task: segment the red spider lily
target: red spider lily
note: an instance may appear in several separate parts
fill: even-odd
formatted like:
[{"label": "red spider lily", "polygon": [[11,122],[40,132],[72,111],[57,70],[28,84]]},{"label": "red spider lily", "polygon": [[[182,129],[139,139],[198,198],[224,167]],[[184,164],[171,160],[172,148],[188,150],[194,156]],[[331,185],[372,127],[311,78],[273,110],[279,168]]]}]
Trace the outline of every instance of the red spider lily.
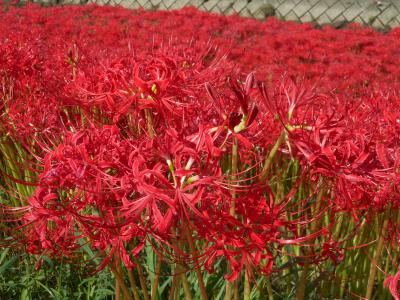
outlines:
[{"label": "red spider lily", "polygon": [[[211,85],[207,82],[206,89],[211,100],[213,100],[216,108],[223,119],[227,120],[227,125],[230,130],[235,132],[239,132],[251,125],[257,115],[258,109],[250,94],[254,84],[254,73],[249,73],[243,86],[230,77],[228,78],[229,86],[235,98],[231,100],[225,96],[225,101],[223,95],[218,95]],[[232,112],[222,111],[223,104],[233,106],[232,109],[235,110],[238,105],[240,107],[240,111],[231,111]],[[253,102],[251,110],[250,108],[250,102]]]},{"label": "red spider lily", "polygon": [[206,81],[216,82],[221,73],[226,72],[221,63],[223,56],[208,66],[201,64],[202,56],[190,56],[184,51],[173,52],[167,49],[160,49],[159,51],[146,56],[129,56],[125,58],[109,62],[109,67],[98,73],[98,67],[94,66],[93,71],[89,69],[85,72],[79,71],[72,88],[73,96],[76,100],[78,105],[86,107],[90,111],[93,107],[97,107],[115,122],[125,119],[127,114],[132,116],[139,123],[142,116],[139,112],[145,109],[153,109],[154,113],[162,115],[155,126],[163,125],[160,120],[171,122],[175,119],[181,124],[181,118],[190,118],[195,114],[194,106],[200,97],[199,87]]},{"label": "red spider lily", "polygon": [[396,300],[400,299],[400,296],[398,288],[398,283],[400,279],[400,271],[393,276],[390,276],[386,278],[384,283],[385,287],[388,287],[391,293],[395,300]]},{"label": "red spider lily", "polygon": [[[1,212],[13,227],[14,245],[25,246],[30,253],[81,259],[82,247],[89,247],[103,260],[96,266],[101,269],[121,259],[128,268],[132,268],[136,257],[141,257],[145,245],[150,244],[159,255],[169,256],[176,262],[205,268],[212,273],[218,259],[224,259],[230,267],[225,277],[232,282],[245,270],[249,276],[255,271],[268,274],[279,270],[276,263],[283,255],[297,256],[293,263],[302,266],[330,261],[335,266],[345,259],[343,244],[359,232],[358,219],[373,220],[382,210],[399,208],[399,113],[398,103],[399,71],[398,30],[384,35],[364,28],[351,28],[340,31],[314,28],[270,19],[262,23],[251,20],[209,15],[190,9],[173,12],[130,12],[124,9],[93,6],[43,9],[28,4],[27,9],[10,8],[0,19],[0,99],[1,165],[9,194],[18,196],[25,206],[17,207],[2,203]],[[354,217],[354,229],[338,238],[335,229],[339,215],[350,212]],[[391,217],[386,238],[394,247],[398,240],[398,228]],[[397,274],[387,279],[386,284],[397,299]],[[35,187],[32,196],[17,189],[29,184]],[[18,149],[10,153],[4,140],[14,141]],[[300,254],[285,253],[289,246],[300,247]],[[262,183],[259,179],[265,165],[269,174]],[[214,46],[209,44],[210,32],[215,35]],[[195,249],[189,249],[190,239],[194,239]],[[165,41],[171,32],[178,37]],[[10,157],[10,165],[3,164]],[[281,77],[285,73],[294,75]]]}]

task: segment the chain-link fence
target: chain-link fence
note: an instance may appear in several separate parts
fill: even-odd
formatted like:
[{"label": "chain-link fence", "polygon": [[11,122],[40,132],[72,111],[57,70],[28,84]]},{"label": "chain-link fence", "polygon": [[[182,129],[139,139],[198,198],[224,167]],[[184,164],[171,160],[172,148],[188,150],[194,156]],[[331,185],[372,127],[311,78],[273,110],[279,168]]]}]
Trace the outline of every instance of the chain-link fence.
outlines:
[{"label": "chain-link fence", "polygon": [[312,22],[320,25],[331,24],[336,27],[340,27],[350,22],[357,22],[362,24],[379,28],[392,28],[400,25],[400,0],[235,0],[145,0],[32,0],[48,4],[78,4],[95,3],[107,5],[119,5],[133,9],[141,7],[145,9],[162,9],[166,10],[175,9],[179,9],[185,6],[193,6],[205,11],[226,14],[230,14],[237,13],[242,16],[263,19],[269,16],[275,16],[282,19],[304,22]]}]

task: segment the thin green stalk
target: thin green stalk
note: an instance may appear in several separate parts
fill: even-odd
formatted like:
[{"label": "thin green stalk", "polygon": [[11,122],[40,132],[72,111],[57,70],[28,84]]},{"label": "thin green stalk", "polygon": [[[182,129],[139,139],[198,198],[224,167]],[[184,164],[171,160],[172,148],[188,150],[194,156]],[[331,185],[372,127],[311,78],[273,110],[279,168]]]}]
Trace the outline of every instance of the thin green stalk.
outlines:
[{"label": "thin green stalk", "polygon": [[[257,285],[258,287],[259,298],[262,299],[274,300],[273,296],[273,292],[269,276],[263,276],[259,281]],[[268,295],[268,298],[264,298],[264,295]]]},{"label": "thin green stalk", "polygon": [[249,272],[245,271],[244,287],[244,291],[243,300],[250,300],[250,294],[251,290],[250,285],[250,279],[248,275],[248,273]]},{"label": "thin green stalk", "polygon": [[180,288],[182,284],[181,276],[179,273],[177,276],[177,282],[174,295],[174,300],[180,300]]},{"label": "thin green stalk", "polygon": [[376,247],[375,250],[375,254],[371,262],[371,266],[367,285],[367,290],[365,298],[369,300],[371,299],[373,291],[375,280],[377,270],[377,266],[380,260],[382,251],[384,246],[385,238],[388,226],[390,213],[391,211],[391,206],[388,206],[388,207],[385,212],[383,222]]},{"label": "thin green stalk", "polygon": [[[390,255],[386,255],[384,271],[384,273],[380,272],[378,274],[378,282],[383,282],[386,275],[387,274],[389,274],[389,270],[390,266],[392,263],[390,259]],[[382,284],[380,285],[379,286],[379,292],[377,292],[381,295],[384,295],[387,289],[385,288],[383,284]]]},{"label": "thin green stalk", "polygon": [[[116,300],[119,300],[121,291],[121,286],[117,279],[116,281]],[[121,269],[121,263],[119,259],[116,259],[115,263],[116,267],[116,272],[117,270],[118,274],[122,274]]]},{"label": "thin green stalk", "polygon": [[[360,266],[359,268],[360,263],[361,251],[354,249],[349,253],[351,253],[348,258],[348,263],[347,268],[349,268],[351,272],[349,276],[351,277],[349,281],[347,281],[349,291],[356,292],[358,283],[358,278],[366,275],[359,272]],[[364,241],[368,240],[368,234],[370,230],[368,223],[364,220],[359,230],[358,236],[354,237],[353,240],[349,241],[349,244],[356,245],[360,245]]]},{"label": "thin green stalk", "polygon": [[[238,168],[238,143],[237,139],[234,139],[232,147],[232,151],[231,170],[231,178],[234,183],[237,178]],[[236,202],[235,204],[236,193],[234,190],[232,193],[232,198],[233,200],[231,204],[230,211],[230,215],[235,216],[236,214]]]},{"label": "thin green stalk", "polygon": [[226,283],[225,296],[225,300],[231,300],[232,298],[232,283],[228,282]]},{"label": "thin green stalk", "polygon": [[[179,299],[180,290],[181,280],[181,275],[179,272],[180,268],[178,266],[178,261],[177,259],[175,265],[172,265],[171,267],[171,271],[173,275],[173,279],[170,290],[169,295],[169,300],[172,300]],[[175,241],[173,243],[175,247],[178,247],[178,243],[179,242]]]},{"label": "thin green stalk", "polygon": [[[339,291],[339,298],[343,298],[347,289],[349,289],[352,280],[351,277],[349,283],[349,275],[350,277],[354,274],[353,271],[354,265],[353,265],[357,251],[354,249],[346,252],[345,260],[341,263],[342,269],[340,273],[341,275],[341,280],[338,286],[334,288]],[[340,222],[338,226],[340,228],[335,228],[335,240],[343,240],[347,239],[346,243],[344,248],[346,249],[358,244],[357,241],[357,236],[353,237],[352,239],[348,237],[348,233],[354,231],[354,222],[351,216],[347,215],[343,213],[339,215],[340,220],[338,221]],[[359,232],[360,234],[365,227],[361,227]]]},{"label": "thin green stalk", "polygon": [[115,300],[120,300],[120,287],[119,283],[117,279],[115,279]]},{"label": "thin green stalk", "polygon": [[[176,263],[176,271],[175,275],[180,277],[177,278],[180,279],[181,283],[183,287],[185,298],[185,300],[192,300],[192,296],[190,286],[186,276],[186,271],[182,263],[177,258]],[[178,247],[182,249],[183,247],[182,242],[177,241],[173,243],[178,250]],[[176,288],[175,287],[176,295],[179,299],[179,288]],[[179,285],[175,286],[179,287]]]},{"label": "thin green stalk", "polygon": [[[259,177],[261,182],[263,182],[266,180],[270,170],[272,164],[279,149],[279,148],[285,140],[286,133],[283,131],[278,138],[275,143],[268,155],[265,159],[262,171],[261,172]],[[266,281],[267,289],[269,300],[273,300],[273,293],[269,277],[266,277]],[[249,299],[250,291],[246,291],[246,289],[249,289],[250,287],[246,285],[247,280],[245,278],[245,290],[244,300],[245,300]],[[283,196],[283,191],[284,189],[278,183],[277,191],[278,189],[277,194],[282,194]]]},{"label": "thin green stalk", "polygon": [[273,147],[266,158],[264,163],[263,168],[260,175],[260,178],[262,182],[265,181],[268,175],[269,170],[274,159],[279,149],[279,148],[284,141],[285,139],[285,132],[282,132],[280,136],[278,138]]},{"label": "thin green stalk", "polygon": [[143,295],[145,300],[150,300],[148,290],[146,283],[145,277],[142,269],[139,263],[137,261],[136,267],[138,274],[139,280]]},{"label": "thin green stalk", "polygon": [[[0,151],[4,158],[4,172],[9,175],[13,178],[21,180],[25,180],[24,176],[21,175],[15,163],[18,155],[16,152],[15,145],[8,145],[0,143]],[[23,184],[16,183],[11,179],[7,178],[7,181],[14,185],[16,190],[18,193],[17,197],[26,196],[30,196],[30,192],[27,190],[30,188]],[[21,203],[17,203],[15,198],[13,199],[14,203],[12,204],[16,205],[22,205]]]},{"label": "thin green stalk", "polygon": [[272,286],[270,281],[270,277],[269,276],[265,278],[266,285],[268,294],[268,300],[274,300]]},{"label": "thin green stalk", "polygon": [[207,292],[205,286],[203,278],[203,276],[200,269],[200,265],[196,256],[195,255],[196,251],[195,246],[192,235],[189,231],[189,226],[188,224],[184,224],[183,228],[185,235],[186,235],[189,246],[189,253],[192,257],[195,265],[195,271],[197,278],[201,294],[201,296],[202,300],[208,300]]},{"label": "thin green stalk", "polygon": [[154,281],[153,282],[152,289],[151,300],[156,300],[157,295],[158,291],[160,274],[161,270],[162,261],[161,257],[157,255],[157,261],[156,265]]},{"label": "thin green stalk", "polygon": [[237,280],[235,280],[234,283],[233,299],[234,300],[239,300],[239,281]]},{"label": "thin green stalk", "polygon": [[140,300],[138,292],[136,283],[134,277],[133,271],[130,269],[128,269],[128,277],[130,284],[131,287],[133,292],[134,298],[136,300]]},{"label": "thin green stalk", "polygon": [[147,130],[150,138],[153,138],[155,134],[154,128],[154,124],[153,117],[152,113],[150,109],[145,109],[144,112],[145,112],[145,116],[147,124]]},{"label": "thin green stalk", "polygon": [[175,289],[176,291],[178,284],[179,286],[179,282],[178,278],[179,278],[175,273],[173,276],[172,284],[171,282],[171,287],[169,291],[169,298],[167,299],[172,300],[174,300],[175,296]]},{"label": "thin green stalk", "polygon": [[[120,272],[118,271],[117,266],[113,266],[111,263],[110,268],[111,270],[114,275],[117,282],[116,284],[116,288],[119,286],[119,287],[122,291],[124,300],[132,300],[129,290],[124,282],[124,280]],[[116,295],[118,291],[118,294],[119,294],[119,290],[120,289],[116,290]],[[118,286],[117,285],[118,282]]]},{"label": "thin green stalk", "polygon": [[[307,279],[309,270],[311,263],[310,259],[306,259],[305,264],[304,262],[303,270],[301,274],[296,292],[296,300],[303,300],[305,295],[305,291],[307,283]],[[321,186],[318,192],[317,199],[316,198],[315,208],[314,212],[317,214],[320,210],[324,193],[324,189]],[[320,223],[318,218],[318,220],[314,220],[311,224],[311,233],[315,232],[318,228]]]},{"label": "thin green stalk", "polygon": [[187,280],[186,275],[181,264],[178,263],[177,266],[177,272],[179,275],[177,276],[180,276],[181,282],[183,286],[185,298],[187,300],[192,300],[192,297],[189,284]]},{"label": "thin green stalk", "polygon": [[[234,183],[235,181],[237,176],[238,170],[238,143],[237,138],[233,140],[232,148],[231,169],[231,179]],[[231,300],[235,287],[235,285],[236,279],[234,283],[228,282],[226,283],[225,300]],[[234,189],[232,192],[232,202],[230,208],[230,215],[235,217],[236,215],[236,202],[235,204],[236,193]],[[228,268],[228,273],[231,271],[229,267]]]},{"label": "thin green stalk", "polygon": [[184,290],[185,298],[187,300],[192,300],[191,291],[190,292],[190,287],[185,274],[182,274],[181,277]]}]

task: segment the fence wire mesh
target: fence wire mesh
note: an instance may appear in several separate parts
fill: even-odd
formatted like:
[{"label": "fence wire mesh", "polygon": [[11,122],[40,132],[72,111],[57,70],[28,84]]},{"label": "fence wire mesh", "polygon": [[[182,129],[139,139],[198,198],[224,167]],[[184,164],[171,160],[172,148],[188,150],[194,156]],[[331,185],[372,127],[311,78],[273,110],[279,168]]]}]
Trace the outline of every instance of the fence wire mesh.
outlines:
[{"label": "fence wire mesh", "polygon": [[351,22],[357,22],[365,25],[383,29],[400,26],[400,0],[235,0],[144,0],[34,0],[32,1],[50,5],[65,4],[82,4],[95,3],[103,5],[120,5],[129,8],[136,9],[141,7],[145,9],[160,9],[165,10],[178,9],[188,6],[194,6],[201,10],[211,12],[224,14],[228,15],[236,13],[242,16],[263,19],[270,16],[275,16],[281,19],[304,22],[312,22],[318,25],[330,24],[336,27],[340,27]]}]

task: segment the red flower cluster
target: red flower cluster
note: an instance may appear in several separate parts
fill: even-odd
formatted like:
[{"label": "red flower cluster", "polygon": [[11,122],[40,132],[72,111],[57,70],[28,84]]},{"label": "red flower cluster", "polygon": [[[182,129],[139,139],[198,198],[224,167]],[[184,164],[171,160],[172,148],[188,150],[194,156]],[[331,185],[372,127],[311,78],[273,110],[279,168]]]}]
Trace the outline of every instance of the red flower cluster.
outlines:
[{"label": "red flower cluster", "polygon": [[[36,178],[23,178],[37,186],[32,196],[27,197],[19,220],[16,241],[26,246],[29,252],[75,257],[82,245],[87,244],[103,258],[100,270],[116,255],[130,268],[146,243],[151,243],[155,250],[178,261],[199,259],[209,272],[221,256],[229,262],[231,273],[226,274],[229,280],[234,280],[243,268],[271,273],[276,258],[285,254],[285,245],[304,245],[304,258],[316,263],[329,259],[336,264],[343,260],[344,239],[332,229],[342,214],[351,215],[355,223],[399,206],[399,154],[400,113],[399,104],[400,71],[399,30],[394,30],[385,35],[355,26],[340,31],[327,27],[322,29],[270,19],[266,22],[230,17],[215,16],[189,9],[172,12],[147,12],[95,6],[42,8],[29,5],[23,9],[10,7],[1,13],[0,32],[1,129],[26,150],[25,167],[35,174]],[[396,224],[391,223],[389,239],[396,243],[398,238]],[[396,276],[387,280],[391,290],[396,295]],[[324,216],[330,219],[329,225],[321,221]],[[15,213],[13,206],[3,210]],[[306,185],[310,193],[303,193]]]}]

